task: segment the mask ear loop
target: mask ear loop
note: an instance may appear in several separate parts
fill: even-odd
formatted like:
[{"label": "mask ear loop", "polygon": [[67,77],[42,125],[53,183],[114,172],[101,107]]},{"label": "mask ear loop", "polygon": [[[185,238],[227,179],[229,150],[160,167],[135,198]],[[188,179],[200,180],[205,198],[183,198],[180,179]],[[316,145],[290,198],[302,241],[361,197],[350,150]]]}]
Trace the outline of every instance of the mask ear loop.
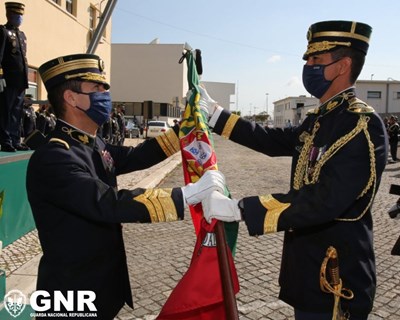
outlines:
[{"label": "mask ear loop", "polygon": [[[88,96],[89,96],[92,94],[90,93],[83,92],[81,91],[74,90],[72,91],[78,94],[82,94]],[[75,108],[76,108],[83,112],[85,112],[89,109],[86,110],[76,105]]]}]

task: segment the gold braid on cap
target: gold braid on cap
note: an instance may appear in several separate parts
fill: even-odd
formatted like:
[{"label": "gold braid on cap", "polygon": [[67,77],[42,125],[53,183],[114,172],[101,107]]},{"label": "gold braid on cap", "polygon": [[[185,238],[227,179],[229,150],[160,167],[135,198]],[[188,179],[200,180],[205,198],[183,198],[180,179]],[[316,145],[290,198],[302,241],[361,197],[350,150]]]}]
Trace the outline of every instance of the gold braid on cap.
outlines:
[{"label": "gold braid on cap", "polygon": [[321,52],[330,50],[336,47],[337,46],[342,46],[351,47],[351,42],[328,41],[327,41],[324,41],[320,42],[315,42],[308,45],[305,55],[309,55],[315,52]]},{"label": "gold braid on cap", "polygon": [[84,69],[99,69],[99,61],[95,59],[82,59],[70,61],[64,61],[63,57],[58,59],[58,64],[50,68],[41,74],[43,82],[47,82],[50,79],[61,74],[70,72],[75,70]]},{"label": "gold braid on cap", "polygon": [[104,75],[101,75],[97,73],[87,72],[85,73],[79,73],[75,74],[65,75],[65,79],[68,80],[76,78],[79,78],[88,81],[95,81],[93,82],[100,81],[106,81],[106,79]]}]

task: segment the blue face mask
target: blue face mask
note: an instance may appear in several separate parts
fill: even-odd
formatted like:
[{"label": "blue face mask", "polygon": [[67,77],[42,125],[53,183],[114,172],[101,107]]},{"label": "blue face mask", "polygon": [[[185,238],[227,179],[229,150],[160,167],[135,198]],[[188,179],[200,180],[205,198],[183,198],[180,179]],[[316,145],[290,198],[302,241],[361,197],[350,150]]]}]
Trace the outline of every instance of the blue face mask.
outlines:
[{"label": "blue face mask", "polygon": [[326,67],[331,65],[339,61],[340,59],[325,65],[318,64],[312,65],[304,65],[303,70],[302,78],[304,87],[309,93],[317,98],[321,98],[326,92],[329,88],[333,80],[326,80],[324,73]]},{"label": "blue face mask", "polygon": [[14,27],[18,27],[22,24],[23,18],[23,16],[22,15],[14,14],[10,16],[8,21],[10,21],[8,22],[14,26]]},{"label": "blue face mask", "polygon": [[85,110],[77,106],[77,108],[86,113],[90,119],[91,119],[100,127],[109,119],[112,108],[112,102],[110,92],[107,91],[103,92],[97,92],[87,93],[76,91],[76,93],[88,95],[90,98],[90,105],[89,109]]}]

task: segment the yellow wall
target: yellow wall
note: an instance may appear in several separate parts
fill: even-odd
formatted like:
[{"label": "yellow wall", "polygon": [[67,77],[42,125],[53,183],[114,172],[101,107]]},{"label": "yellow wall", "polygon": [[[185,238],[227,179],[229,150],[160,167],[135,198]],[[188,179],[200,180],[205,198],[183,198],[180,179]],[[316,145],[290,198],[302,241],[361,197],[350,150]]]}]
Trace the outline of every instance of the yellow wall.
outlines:
[{"label": "yellow wall", "polygon": [[[92,1],[88,0],[73,0],[74,9],[72,14],[66,11],[66,0],[59,0],[57,5],[53,0],[16,0],[25,4],[25,13],[23,18],[23,22],[20,28],[26,34],[27,40],[27,55],[28,63],[30,68],[36,69],[43,63],[51,59],[64,55],[78,53],[85,53],[90,42],[89,37],[89,9],[91,5],[99,10],[100,3],[102,12],[107,4],[107,1],[96,0]],[[98,55],[104,60],[106,76],[109,81],[110,77],[111,55],[111,18],[107,26],[103,43],[99,43],[95,52]],[[38,99],[46,99],[47,94],[42,83],[38,79]],[[6,19],[4,1],[0,6],[0,24],[6,24]]]}]

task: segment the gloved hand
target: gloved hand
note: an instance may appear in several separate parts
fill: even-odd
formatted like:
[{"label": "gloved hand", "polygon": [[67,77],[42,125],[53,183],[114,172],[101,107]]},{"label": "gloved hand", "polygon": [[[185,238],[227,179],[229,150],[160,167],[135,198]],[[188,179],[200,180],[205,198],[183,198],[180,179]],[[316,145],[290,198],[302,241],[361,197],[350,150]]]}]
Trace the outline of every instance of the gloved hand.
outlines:
[{"label": "gloved hand", "polygon": [[242,219],[240,210],[238,206],[238,200],[231,199],[218,192],[214,191],[205,199],[202,203],[204,217],[209,224],[213,218],[223,221],[230,222],[237,221],[241,221]]},{"label": "gloved hand", "polygon": [[225,189],[225,178],[223,174],[219,171],[215,170],[207,170],[203,175],[197,182],[189,184],[181,188],[182,190],[183,196],[185,203],[191,205],[199,203],[203,200],[208,196],[214,191],[223,193]]},{"label": "gloved hand", "polygon": [[[215,111],[215,110],[218,106],[218,103],[210,97],[208,93],[205,88],[200,85],[199,86],[200,96],[199,105],[201,109],[202,110],[206,113],[208,117],[211,117]],[[186,103],[189,101],[191,96],[192,96],[193,92],[192,90],[188,90],[186,94]]]},{"label": "gloved hand", "polygon": [[4,89],[6,86],[6,82],[4,78],[0,79],[0,93],[4,91]]},{"label": "gloved hand", "polygon": [[200,96],[199,105],[202,110],[207,113],[209,117],[213,117],[212,116],[216,109],[218,105],[218,103],[210,97],[208,93],[205,88],[200,85],[199,88],[200,92]]}]

